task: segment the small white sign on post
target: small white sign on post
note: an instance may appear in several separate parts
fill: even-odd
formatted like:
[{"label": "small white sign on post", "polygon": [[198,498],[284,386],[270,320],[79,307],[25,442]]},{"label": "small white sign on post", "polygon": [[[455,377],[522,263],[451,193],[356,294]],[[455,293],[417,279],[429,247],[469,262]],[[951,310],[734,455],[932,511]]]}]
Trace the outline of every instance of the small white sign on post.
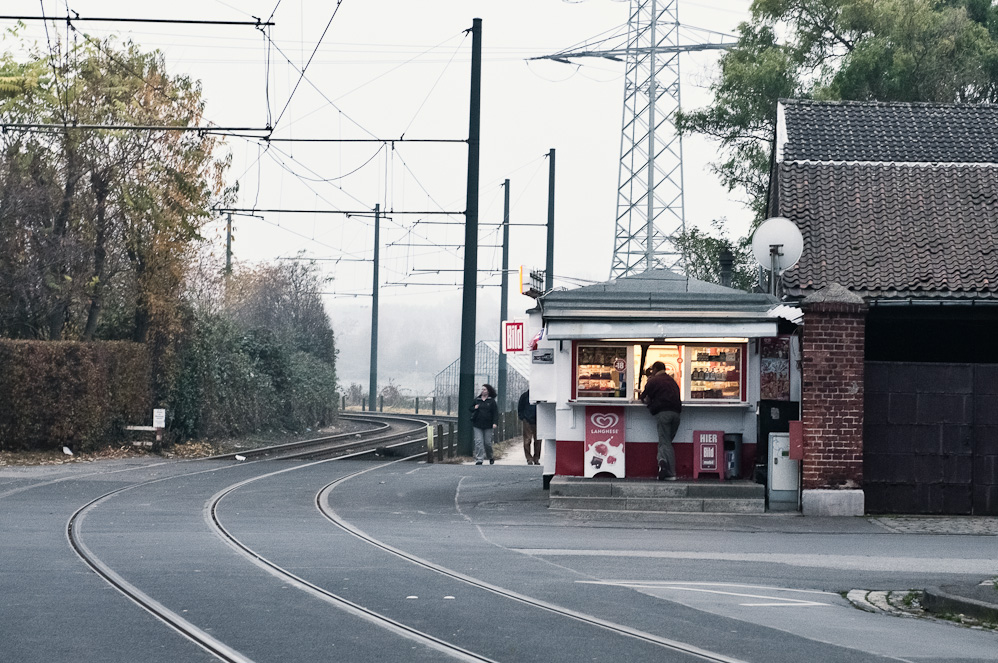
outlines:
[{"label": "small white sign on post", "polygon": [[165,428],[166,414],[166,409],[153,409],[153,422],[152,424],[154,428]]},{"label": "small white sign on post", "polygon": [[502,351],[506,353],[521,352],[525,351],[525,321],[502,321]]}]

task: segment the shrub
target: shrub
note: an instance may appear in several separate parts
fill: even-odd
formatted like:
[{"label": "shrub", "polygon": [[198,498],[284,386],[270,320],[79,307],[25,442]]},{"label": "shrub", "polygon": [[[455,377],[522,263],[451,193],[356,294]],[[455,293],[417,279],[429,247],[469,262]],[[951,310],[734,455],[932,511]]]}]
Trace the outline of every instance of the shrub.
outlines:
[{"label": "shrub", "polygon": [[119,438],[125,425],[146,422],[150,415],[152,404],[149,355],[144,345],[125,342],[60,342],[0,340],[0,445],[1,450],[51,450],[67,446],[77,450],[91,450]]}]

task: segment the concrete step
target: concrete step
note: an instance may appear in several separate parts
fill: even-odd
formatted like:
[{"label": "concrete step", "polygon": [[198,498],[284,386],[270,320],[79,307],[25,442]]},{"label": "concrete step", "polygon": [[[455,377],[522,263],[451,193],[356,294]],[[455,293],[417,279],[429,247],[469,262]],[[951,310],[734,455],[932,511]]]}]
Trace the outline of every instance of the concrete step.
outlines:
[{"label": "concrete step", "polygon": [[730,513],[765,513],[765,486],[746,481],[706,482],[683,481],[663,482],[648,480],[593,479],[557,476],[551,480],[550,488],[549,507],[555,509],[601,510],[623,511]]}]

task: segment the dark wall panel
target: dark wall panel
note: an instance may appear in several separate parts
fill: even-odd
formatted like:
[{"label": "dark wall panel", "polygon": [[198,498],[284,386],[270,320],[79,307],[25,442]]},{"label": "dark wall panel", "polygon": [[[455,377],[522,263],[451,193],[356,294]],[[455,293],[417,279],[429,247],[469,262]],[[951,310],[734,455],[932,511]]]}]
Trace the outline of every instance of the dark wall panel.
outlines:
[{"label": "dark wall panel", "polygon": [[864,444],[864,488],[868,513],[962,514],[998,515],[998,365],[896,362],[866,362]]}]

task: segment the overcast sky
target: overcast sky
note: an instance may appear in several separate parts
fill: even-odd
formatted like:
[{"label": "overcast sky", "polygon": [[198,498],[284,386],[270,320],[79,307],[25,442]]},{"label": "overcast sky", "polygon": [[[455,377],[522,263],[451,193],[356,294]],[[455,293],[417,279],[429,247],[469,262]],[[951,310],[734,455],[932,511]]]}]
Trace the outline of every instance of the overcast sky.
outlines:
[{"label": "overcast sky", "polygon": [[[526,58],[553,53],[626,24],[630,3],[611,0],[343,0],[338,7],[332,0],[173,0],[165,4],[101,0],[8,0],[4,0],[2,14],[66,16],[68,8],[81,16],[225,20],[273,19],[268,40],[253,26],[205,26],[83,22],[77,28],[97,38],[115,34],[164,51],[171,72],[202,80],[209,122],[225,127],[275,127],[274,138],[386,138],[461,139],[467,138],[471,37],[464,34],[476,16],[483,19],[484,52],[480,205],[480,294],[479,315],[483,338],[498,338],[498,294],[504,178],[511,179],[512,223],[544,223],[547,212],[547,150],[557,149],[555,285],[608,279],[613,248],[625,65],[607,60],[580,60],[578,66]],[[353,210],[440,211],[464,211],[467,151],[465,144],[395,143],[394,148],[376,143],[266,143],[234,137],[224,147],[234,158],[229,178],[240,183],[238,207]],[[381,357],[379,376],[421,391],[458,353],[463,216],[395,215],[382,221]],[[367,383],[373,220],[339,215],[268,213],[236,219],[235,259],[254,263],[303,255],[317,259],[329,278],[327,304],[339,339],[341,380]],[[734,237],[744,235],[751,217],[738,195],[726,192],[706,166],[717,158],[716,145],[694,137],[684,141],[686,224],[707,228],[712,219],[726,217]],[[680,0],[681,23],[731,34],[748,15],[749,0]],[[683,55],[681,89],[684,108],[709,104],[707,86],[716,69],[717,51]],[[519,226],[511,228],[510,265],[544,268],[545,229]],[[65,21],[44,31],[38,22],[25,28],[41,43],[84,38],[66,30]],[[514,293],[509,300],[510,317],[520,317],[533,301]],[[432,311],[433,324],[409,324],[417,311]],[[222,225],[216,223],[211,234],[224,260]]]}]

